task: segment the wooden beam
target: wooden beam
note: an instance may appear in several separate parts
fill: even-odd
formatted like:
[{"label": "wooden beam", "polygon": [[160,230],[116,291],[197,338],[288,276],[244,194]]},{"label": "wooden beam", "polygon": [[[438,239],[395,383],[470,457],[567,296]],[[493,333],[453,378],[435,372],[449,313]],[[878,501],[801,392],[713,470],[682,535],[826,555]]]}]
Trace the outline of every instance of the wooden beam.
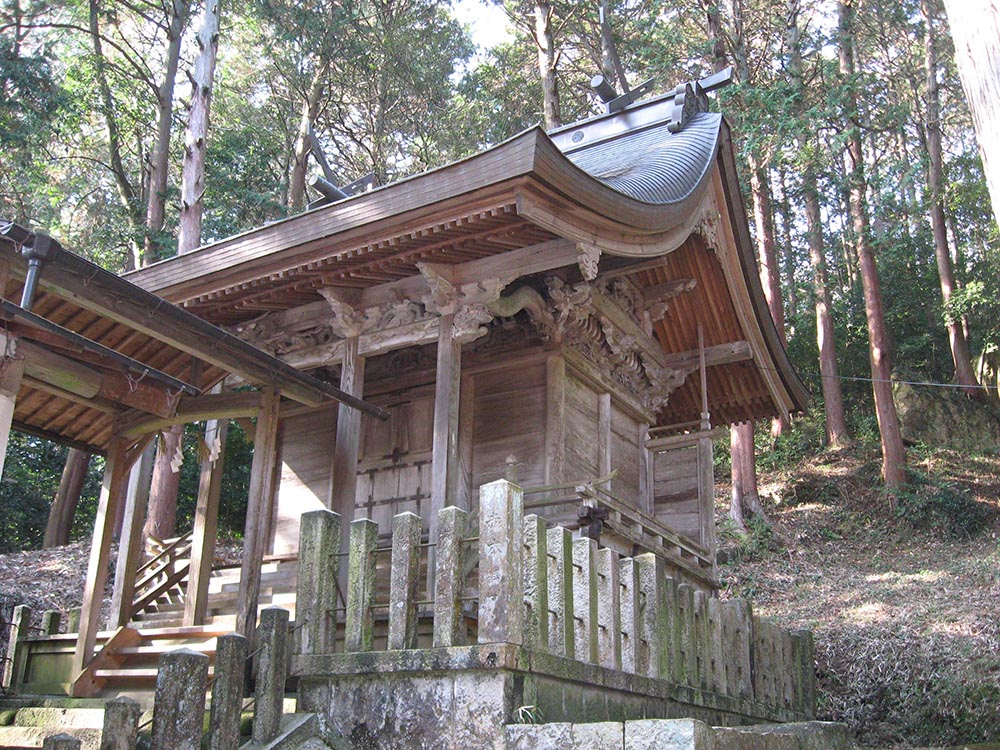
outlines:
[{"label": "wooden beam", "polygon": [[134,464],[129,474],[119,551],[116,563],[110,622],[111,629],[128,625],[132,615],[132,605],[135,593],[136,573],[142,562],[142,531],[148,504],[155,453],[153,441],[149,441],[138,462]]},{"label": "wooden beam", "polygon": [[[750,344],[746,341],[737,341],[704,348],[704,362],[706,367],[735,363],[752,359]],[[700,350],[692,350],[664,356],[664,366],[676,369],[695,369],[699,367],[701,354]]]},{"label": "wooden beam", "polygon": [[260,407],[261,397],[259,392],[230,392],[226,393],[215,393],[198,396],[181,396],[173,415],[163,418],[152,417],[148,414],[137,412],[126,413],[120,417],[117,426],[118,432],[124,437],[133,438],[174,425],[216,419],[230,419],[256,416]]},{"label": "wooden beam", "polygon": [[214,462],[210,455],[203,458],[201,463],[198,495],[194,519],[190,566],[185,598],[182,625],[187,626],[203,625],[207,611],[208,591],[215,551],[226,439],[228,430],[228,420],[207,420],[204,435],[205,445],[210,452],[214,443],[219,443],[219,453]]},{"label": "wooden beam", "polygon": [[[18,354],[24,357],[25,373],[33,378],[88,399],[96,396],[101,392],[102,375],[99,371],[37,345],[22,339],[18,344]],[[4,342],[0,341],[0,347]]]},{"label": "wooden beam", "polygon": [[76,403],[106,414],[115,415],[120,414],[124,407],[115,404],[98,396],[90,399],[64,390],[48,383],[25,376],[22,381],[25,386],[46,392],[65,400]]},{"label": "wooden beam", "polygon": [[115,436],[111,442],[105,464],[104,478],[100,494],[87,572],[84,587],[79,628],[71,673],[75,682],[84,671],[94,654],[96,639],[101,623],[101,607],[118,507],[124,499],[127,474],[125,455],[127,446],[125,441]]},{"label": "wooden beam", "polygon": [[0,475],[2,475],[10,432],[12,427],[17,395],[24,372],[24,359],[6,358],[0,364]]},{"label": "wooden beam", "polygon": [[252,644],[255,638],[261,569],[266,544],[271,500],[275,487],[275,477],[277,466],[278,431],[280,404],[280,392],[274,388],[266,387],[260,392],[260,407],[256,429],[244,537],[237,615],[236,632],[245,636]]},{"label": "wooden beam", "polygon": [[633,339],[643,352],[661,366],[664,366],[664,355],[661,345],[644,330],[636,320],[613,300],[597,288],[591,288],[591,300],[597,312],[608,319],[614,326]]},{"label": "wooden beam", "polygon": [[100,456],[105,456],[107,452],[106,447],[70,438],[56,432],[39,428],[13,419],[11,426],[12,428],[20,432],[53,441],[53,442],[82,450]]}]

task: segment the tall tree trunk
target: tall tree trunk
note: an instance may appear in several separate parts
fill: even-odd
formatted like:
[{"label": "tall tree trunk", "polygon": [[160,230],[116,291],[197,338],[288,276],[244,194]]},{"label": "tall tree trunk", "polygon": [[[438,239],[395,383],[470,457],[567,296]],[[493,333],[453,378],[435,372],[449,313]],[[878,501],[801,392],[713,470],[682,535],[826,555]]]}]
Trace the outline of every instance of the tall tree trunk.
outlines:
[{"label": "tall tree trunk", "polygon": [[972,116],[995,217],[1000,224],[1000,6],[993,0],[944,0],[954,44],[956,63]]},{"label": "tall tree trunk", "polygon": [[42,547],[47,548],[68,544],[73,520],[87,475],[91,454],[82,450],[71,448],[68,453],[57,492],[51,506]]},{"label": "tall tree trunk", "polygon": [[158,539],[170,538],[174,535],[176,527],[176,501],[180,476],[179,470],[175,472],[171,464],[180,453],[184,429],[182,424],[160,433],[151,483],[149,504],[142,537],[154,537]]},{"label": "tall tree trunk", "polygon": [[[794,250],[791,227],[795,221],[788,192],[786,167],[782,166],[779,171],[779,178],[778,183],[781,193],[781,197],[777,204],[777,208],[782,220],[781,244],[784,248],[781,259],[786,279],[784,294],[788,309],[789,316],[793,321],[792,333],[794,337],[794,320],[798,317],[799,301],[795,272],[797,263]],[[789,327],[786,320],[786,334]]]},{"label": "tall tree trunk", "polygon": [[768,523],[759,495],[755,462],[754,435],[754,422],[748,421],[730,426],[731,450],[731,492],[730,517],[740,530],[746,531],[746,513]]},{"label": "tall tree trunk", "polygon": [[543,94],[543,116],[546,129],[553,129],[562,125],[558,87],[556,75],[558,56],[555,47],[552,24],[553,8],[549,0],[535,0],[535,40],[538,51],[538,65]]},{"label": "tall tree trunk", "polygon": [[838,0],[838,30],[839,64],[845,90],[844,110],[847,123],[845,165],[848,175],[850,213],[854,247],[857,255],[865,301],[873,391],[883,454],[882,475],[887,488],[893,490],[905,484],[906,457],[891,386],[892,362],[885,322],[884,309],[877,266],[868,236],[868,220],[865,199],[864,157],[858,120],[857,97],[854,86],[855,64],[853,49],[854,21],[852,4],[843,0]]},{"label": "tall tree trunk", "polygon": [[141,264],[141,244],[143,235],[144,221],[139,198],[123,164],[122,153],[122,140],[112,94],[107,78],[107,61],[104,55],[100,24],[100,0],[89,0],[89,27],[92,43],[95,74],[98,86],[101,112],[105,122],[108,133],[109,163],[118,193],[129,221],[131,238],[131,251],[126,262],[126,270],[133,270]]},{"label": "tall tree trunk", "polygon": [[[943,157],[939,110],[938,69],[936,43],[935,16],[929,0],[922,0],[921,7],[926,26],[925,47],[925,64],[927,84],[927,108],[928,184],[930,217],[934,239],[936,260],[943,302],[946,308],[956,286],[948,242],[942,191],[942,179]],[[955,380],[970,395],[979,396],[980,391],[973,371],[968,343],[960,319],[950,317],[945,320],[954,367]]]},{"label": "tall tree trunk", "polygon": [[178,240],[178,255],[189,252],[200,246],[203,209],[203,196],[205,188],[205,162],[214,76],[217,53],[220,17],[219,0],[206,0],[202,22],[197,39],[199,53],[192,78],[192,93],[185,137],[185,147],[182,170],[181,201]]},{"label": "tall tree trunk", "polygon": [[[835,338],[831,312],[831,300],[825,254],[822,219],[814,153],[818,146],[808,134],[799,139],[800,151],[805,155],[802,177],[807,239],[814,283],[817,345],[825,415],[825,430],[828,445],[835,448],[851,443],[845,417],[841,386],[836,359]],[[800,36],[797,22],[801,0],[788,0],[786,18],[786,44],[789,60],[789,75],[796,99],[796,115],[802,119],[803,132],[809,132],[810,126],[806,119],[807,110],[803,77]]]},{"label": "tall tree trunk", "polygon": [[306,98],[302,105],[298,134],[295,143],[288,203],[291,213],[297,213],[303,210],[304,204],[308,159],[311,147],[309,133],[319,113],[324,84],[329,62],[324,60],[318,66],[310,83]]},{"label": "tall tree trunk", "polygon": [[186,0],[171,0],[167,34],[168,45],[166,52],[163,79],[157,91],[157,125],[151,165],[146,218],[146,236],[140,265],[145,265],[151,261],[162,244],[169,162],[169,150],[172,125],[174,89],[179,62],[182,33],[188,10]]}]

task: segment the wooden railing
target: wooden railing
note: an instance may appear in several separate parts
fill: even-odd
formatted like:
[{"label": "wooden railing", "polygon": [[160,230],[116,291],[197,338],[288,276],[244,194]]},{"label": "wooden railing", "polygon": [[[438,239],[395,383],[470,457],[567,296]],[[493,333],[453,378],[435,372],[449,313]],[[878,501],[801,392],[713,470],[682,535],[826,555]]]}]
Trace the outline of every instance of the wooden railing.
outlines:
[{"label": "wooden railing", "polygon": [[[568,528],[551,527],[538,515],[523,516],[523,497],[520,488],[502,480],[481,487],[478,534],[469,530],[467,512],[450,506],[439,513],[431,600],[424,599],[428,581],[419,567],[421,518],[407,512],[394,517],[388,601],[376,599],[377,524],[367,518],[351,522],[349,551],[340,553],[340,518],[325,509],[304,514],[301,525],[295,653],[304,656],[333,654],[339,627],[343,632],[343,652],[375,651],[376,611],[388,610],[388,634],[383,643],[386,650],[414,648],[419,610],[429,605],[433,612],[433,647],[472,646],[463,619],[471,604],[477,620],[475,644],[508,643],[577,661],[662,680],[692,689],[806,715],[814,714],[815,696],[812,635],[807,631],[791,632],[752,615],[750,603],[740,600],[722,601],[711,594],[667,575],[667,561],[652,552],[626,558],[588,538],[574,538]],[[347,609],[339,608],[334,588],[342,559],[348,564]],[[308,657],[298,660],[308,670]],[[613,499],[607,507],[619,510]]]},{"label": "wooden railing", "polygon": [[183,584],[186,580],[190,569],[190,555],[193,537],[191,532],[163,543],[157,540],[152,542],[160,547],[159,551],[139,568],[136,573],[135,595],[131,607],[131,615],[135,616],[165,596],[172,593],[178,597],[183,596]]}]

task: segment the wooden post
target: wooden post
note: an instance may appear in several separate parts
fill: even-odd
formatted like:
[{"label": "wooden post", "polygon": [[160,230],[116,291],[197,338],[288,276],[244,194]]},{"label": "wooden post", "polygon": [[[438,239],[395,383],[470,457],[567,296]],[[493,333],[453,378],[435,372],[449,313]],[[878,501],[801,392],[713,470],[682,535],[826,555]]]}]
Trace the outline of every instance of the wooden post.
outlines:
[{"label": "wooden post", "polygon": [[549,651],[553,654],[573,660],[575,653],[574,630],[574,604],[572,584],[572,542],[571,531],[559,526],[547,530],[548,588],[549,611],[551,616],[549,627]]},{"label": "wooden post", "polygon": [[164,654],[159,660],[155,693],[151,748],[155,750],[200,750],[204,715],[205,696],[209,659],[208,655],[184,648]]},{"label": "wooden post", "polygon": [[461,344],[453,337],[454,313],[448,313],[440,316],[437,354],[432,447],[431,490],[429,514],[428,518],[429,528],[428,581],[428,591],[433,592],[433,578],[435,546],[438,540],[438,513],[442,508],[455,504],[459,468],[458,463],[458,437],[461,375]]},{"label": "wooden post", "polygon": [[438,647],[465,645],[464,621],[462,615],[462,595],[464,586],[465,536],[467,532],[468,516],[465,510],[452,506],[439,510],[438,539],[436,562],[433,633],[433,646]]},{"label": "wooden post", "polygon": [[626,558],[619,561],[619,571],[621,612],[620,616],[621,634],[621,667],[624,672],[637,673],[637,655],[640,605],[638,579],[638,566],[633,558]]},{"label": "wooden post", "polygon": [[107,702],[104,707],[104,719],[101,737],[100,750],[136,750],[138,727],[141,710],[139,703],[127,697],[122,696]]},{"label": "wooden post", "polygon": [[411,649],[416,646],[417,598],[422,523],[420,517],[410,512],[403,512],[393,518],[388,632],[387,650]]},{"label": "wooden post", "polygon": [[246,671],[245,667],[248,653],[248,643],[245,637],[237,634],[228,634],[218,637],[217,642],[209,728],[207,750],[237,750],[240,743],[240,720]]},{"label": "wooden post", "polygon": [[546,445],[545,460],[545,480],[547,484],[554,484],[564,481],[565,429],[565,387],[566,371],[564,358],[560,355],[554,355],[546,361],[546,395],[545,440]]},{"label": "wooden post", "polygon": [[244,538],[236,629],[252,643],[255,635],[262,560],[265,550],[270,507],[275,485],[278,421],[280,402],[280,393],[277,389],[268,387],[261,390],[261,404],[256,425],[253,457]]},{"label": "wooden post", "polygon": [[112,630],[127,625],[132,615],[131,609],[135,594],[136,572],[142,563],[142,533],[150,492],[150,488],[155,456],[155,443],[151,440],[129,473],[119,547],[119,552],[116,563],[110,622]]},{"label": "wooden post", "polygon": [[24,639],[30,634],[30,624],[32,616],[32,609],[26,605],[20,605],[14,608],[9,634],[8,644],[6,654],[7,660],[4,665],[3,676],[3,686],[12,691],[16,689],[20,671],[20,664],[23,659]]},{"label": "wooden post", "polygon": [[573,540],[572,551],[572,578],[574,625],[574,647],[576,659],[597,664],[597,578],[594,559],[597,551],[597,541],[582,537]]},{"label": "wooden post", "polygon": [[542,651],[549,651],[548,631],[549,608],[548,603],[548,581],[547,530],[545,520],[536,515],[530,515],[524,518],[524,595],[525,605],[524,642],[527,647]]},{"label": "wooden post", "polygon": [[523,496],[521,488],[505,480],[498,480],[480,487],[479,597],[478,643],[523,643],[523,567],[522,556],[523,534]]},{"label": "wooden post", "polygon": [[106,457],[104,478],[100,495],[83,594],[78,634],[72,668],[73,678],[81,674],[93,656],[97,633],[100,628],[100,614],[112,539],[118,506],[124,499],[127,472],[126,467],[126,442],[120,438],[113,438]]},{"label": "wooden post", "polygon": [[350,524],[350,538],[345,629],[345,652],[370,651],[373,644],[373,620],[371,608],[375,593],[376,553],[378,525],[369,519],[357,519]]},{"label": "wooden post", "polygon": [[[334,448],[329,508],[342,518],[340,546],[346,548],[349,542],[350,524],[355,518],[356,491],[362,415],[360,411],[340,402],[338,407],[335,444]],[[353,335],[344,339],[344,351],[341,367],[340,387],[345,393],[359,398],[363,398],[365,359],[359,355],[359,336]],[[341,568],[339,582],[342,591],[347,586],[346,568]]]},{"label": "wooden post", "polygon": [[338,605],[336,587],[340,570],[341,516],[328,510],[322,509],[303,514],[301,518],[297,580],[295,654],[333,654],[337,621],[336,612]]},{"label": "wooden post", "polygon": [[262,612],[258,640],[257,670],[254,715],[252,735],[253,742],[264,745],[272,741],[277,736],[282,715],[287,673],[287,641],[289,618],[288,611],[280,607],[267,607]]},{"label": "wooden post", "polygon": [[654,498],[654,457],[646,446],[649,428],[649,424],[640,424],[638,430],[639,462],[639,477],[638,481],[639,491],[639,508],[650,515],[655,515]]},{"label": "wooden post", "polygon": [[201,463],[198,494],[193,527],[189,573],[184,604],[183,626],[204,625],[207,609],[208,591],[216,543],[224,458],[228,427],[228,420],[207,420],[203,437],[209,453],[217,442],[220,451],[214,461],[211,455],[205,457]]},{"label": "wooden post", "polygon": [[598,658],[601,665],[613,669],[622,670],[621,584],[619,579],[620,563],[618,552],[604,547],[596,552],[596,608],[597,616],[596,629]]},{"label": "wooden post", "polygon": [[15,358],[16,352],[16,339],[4,336],[0,343],[6,343],[6,350],[0,365],[0,475],[2,475],[11,426],[13,419],[16,400],[24,369],[24,363],[23,358]]},{"label": "wooden post", "polygon": [[[597,433],[598,457],[598,475],[606,477],[611,473],[612,465],[612,406],[610,393],[599,393],[598,398],[598,428]],[[611,488],[610,481],[605,487]]]}]

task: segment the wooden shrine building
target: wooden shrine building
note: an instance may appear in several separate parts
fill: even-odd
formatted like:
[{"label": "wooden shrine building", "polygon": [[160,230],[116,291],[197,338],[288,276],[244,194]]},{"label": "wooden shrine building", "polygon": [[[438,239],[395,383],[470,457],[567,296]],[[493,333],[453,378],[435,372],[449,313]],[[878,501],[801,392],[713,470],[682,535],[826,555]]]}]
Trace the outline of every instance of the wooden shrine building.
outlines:
[{"label": "wooden shrine building", "polygon": [[[712,449],[713,427],[801,410],[806,393],[790,366],[765,304],[740,193],[729,127],[721,115],[708,112],[704,93],[691,83],[677,92],[551,132],[536,127],[464,160],[243,233],[115,279],[66,253],[42,268],[37,313],[183,382],[166,383],[108,369],[92,395],[24,373],[14,408],[14,422],[107,453],[111,468],[104,497],[123,497],[128,465],[155,431],[172,422],[257,416],[252,492],[238,601],[230,606],[241,632],[253,630],[262,559],[295,560],[300,518],[305,512],[328,507],[347,519],[370,517],[388,537],[394,515],[409,510],[423,518],[430,578],[439,509],[454,505],[476,515],[479,486],[504,477],[524,487],[524,508],[626,555],[654,552],[677,579],[710,593],[716,584]],[[71,684],[91,666],[110,521],[102,500]],[[140,614],[134,597],[142,500],[129,498],[110,629],[125,628]],[[24,336],[26,351],[44,349],[100,370],[99,354],[68,355],[63,344],[6,308],[8,337]],[[212,522],[195,528],[189,578],[209,575]],[[24,270],[11,245],[0,244],[9,265],[4,298],[17,298]],[[179,626],[205,626],[205,603],[191,601]],[[211,479],[220,462],[205,469],[203,508],[210,517]],[[120,383],[117,402],[106,395],[108,382]],[[198,597],[200,583],[187,581],[187,597]]]}]

